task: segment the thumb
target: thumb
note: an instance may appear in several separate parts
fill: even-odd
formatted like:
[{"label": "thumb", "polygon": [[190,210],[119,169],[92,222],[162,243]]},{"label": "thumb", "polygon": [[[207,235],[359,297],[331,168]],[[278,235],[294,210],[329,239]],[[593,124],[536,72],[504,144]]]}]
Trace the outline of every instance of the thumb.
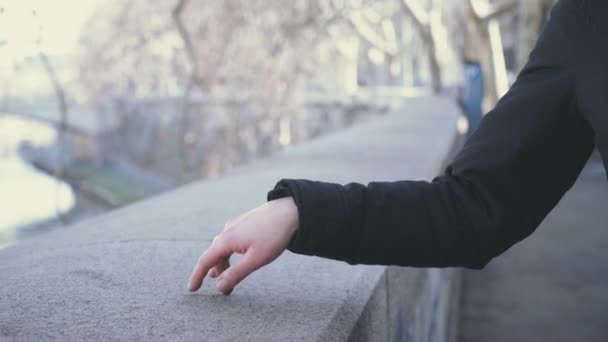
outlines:
[{"label": "thumb", "polygon": [[232,265],[221,274],[217,281],[217,287],[220,292],[226,295],[230,294],[234,288],[236,286],[244,279],[254,271],[261,267],[257,262],[252,249],[249,249],[245,254],[242,260],[237,263]]}]

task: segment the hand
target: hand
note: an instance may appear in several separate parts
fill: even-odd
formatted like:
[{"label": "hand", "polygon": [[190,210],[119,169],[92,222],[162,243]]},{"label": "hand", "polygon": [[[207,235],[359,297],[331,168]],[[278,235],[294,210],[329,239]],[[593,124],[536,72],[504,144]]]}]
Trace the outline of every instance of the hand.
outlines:
[{"label": "hand", "polygon": [[[298,210],[291,196],[268,202],[226,223],[223,232],[214,239],[211,245],[200,257],[192,273],[188,286],[190,291],[196,291],[201,287],[203,280],[208,273],[213,278],[217,278],[217,289],[224,294],[230,294],[235,286],[251,273],[276,259],[285,249],[298,228]],[[243,260],[234,265],[230,265],[229,258],[234,253],[244,254]]]}]

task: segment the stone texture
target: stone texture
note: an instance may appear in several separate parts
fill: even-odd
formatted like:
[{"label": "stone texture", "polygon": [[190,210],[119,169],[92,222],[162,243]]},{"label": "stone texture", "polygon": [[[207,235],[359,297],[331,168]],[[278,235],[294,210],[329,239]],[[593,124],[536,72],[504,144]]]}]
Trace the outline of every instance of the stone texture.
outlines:
[{"label": "stone texture", "polygon": [[[241,169],[221,179],[199,182],[64,229],[54,231],[0,251],[0,339],[31,340],[195,340],[218,341],[243,340],[381,340],[391,332],[384,318],[400,319],[382,303],[382,298],[399,297],[408,309],[407,302],[418,303],[416,286],[426,286],[424,282],[408,281],[405,275],[401,284],[387,287],[386,266],[350,266],[344,263],[286,253],[275,262],[252,275],[229,296],[222,296],[215,291],[213,281],[206,280],[201,291],[193,294],[186,292],[186,281],[196,259],[222,227],[225,220],[264,202],[266,192],[282,177],[296,177],[339,182],[410,179],[429,179],[437,174],[453,142],[458,111],[451,101],[440,98],[418,98],[405,101],[400,111],[285,151]],[[424,270],[410,270],[405,273],[418,274]]]}]

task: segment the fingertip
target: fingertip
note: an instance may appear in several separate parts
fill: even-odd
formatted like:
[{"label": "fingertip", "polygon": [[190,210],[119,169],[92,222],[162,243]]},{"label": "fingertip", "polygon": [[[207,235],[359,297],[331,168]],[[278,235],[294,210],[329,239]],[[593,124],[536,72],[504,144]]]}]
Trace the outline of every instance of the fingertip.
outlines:
[{"label": "fingertip", "polygon": [[218,290],[218,291],[225,295],[229,295],[232,293],[233,289],[233,288],[225,278],[222,278],[217,281],[216,286]]},{"label": "fingertip", "polygon": [[196,286],[196,283],[195,285],[191,279],[188,283],[187,288],[190,292],[194,292],[198,290],[200,287],[201,286]]},{"label": "fingertip", "polygon": [[188,286],[189,291],[194,292],[200,289],[202,285],[205,276],[204,274],[200,274],[196,271],[191,274],[191,275],[188,282]]}]

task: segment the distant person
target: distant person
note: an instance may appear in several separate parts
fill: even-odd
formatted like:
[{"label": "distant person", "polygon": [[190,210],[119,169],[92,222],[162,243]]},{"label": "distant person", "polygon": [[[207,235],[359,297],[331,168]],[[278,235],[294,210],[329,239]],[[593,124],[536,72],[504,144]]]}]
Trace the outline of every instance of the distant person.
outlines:
[{"label": "distant person", "polygon": [[[596,145],[606,163],[608,159],[608,0],[559,0],[525,67],[510,90],[487,115],[445,172],[431,182],[417,181],[374,182],[366,186],[354,183],[343,185],[305,180],[283,179],[268,194],[268,202],[232,220],[199,259],[189,282],[189,290],[199,289],[205,276],[218,277],[218,291],[227,294],[250,273],[274,260],[287,248],[296,253],[342,260],[352,264],[374,264],[431,267],[461,266],[482,269],[489,261],[532,233],[573,184]],[[231,267],[228,261],[231,253],[243,253],[245,258]]]},{"label": "distant person", "polygon": [[464,66],[465,80],[465,85],[462,90],[460,101],[463,111],[467,119],[468,127],[467,136],[470,136],[478,127],[482,117],[482,108],[484,84],[481,64],[474,61],[465,61]]}]

